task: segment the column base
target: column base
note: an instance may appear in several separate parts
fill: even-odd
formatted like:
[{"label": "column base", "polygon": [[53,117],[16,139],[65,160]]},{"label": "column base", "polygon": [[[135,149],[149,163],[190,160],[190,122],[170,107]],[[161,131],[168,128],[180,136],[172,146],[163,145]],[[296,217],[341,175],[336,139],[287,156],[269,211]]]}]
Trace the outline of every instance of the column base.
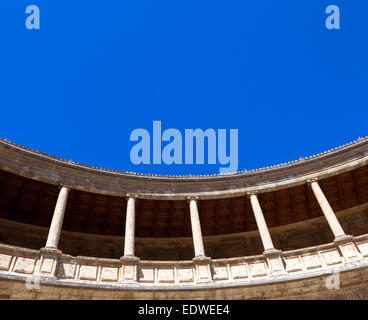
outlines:
[{"label": "column base", "polygon": [[351,235],[343,235],[336,237],[334,240],[335,243],[338,244],[342,244],[350,242],[354,241],[353,240],[353,236]]},{"label": "column base", "polygon": [[286,272],[282,258],[282,252],[283,251],[272,248],[274,249],[269,249],[263,252],[263,255],[267,262],[268,266],[270,270],[270,275],[273,276],[277,276],[286,274]]},{"label": "column base", "polygon": [[55,280],[57,279],[56,273],[57,271],[57,267],[58,261],[62,253],[62,251],[56,248],[45,247],[40,249],[40,258],[38,267],[35,274],[39,277]]},{"label": "column base", "polygon": [[353,240],[354,237],[351,235],[341,235],[343,236],[335,237],[334,242],[340,251],[347,263],[349,263],[353,262],[353,263],[361,261],[363,258],[356,246]]},{"label": "column base", "polygon": [[281,250],[280,250],[273,248],[272,249],[268,249],[263,252],[263,255],[271,256],[275,255],[279,255],[281,254]]},{"label": "column base", "polygon": [[131,255],[125,255],[120,257],[120,261],[139,261],[140,259],[139,257]]},{"label": "column base", "polygon": [[206,256],[200,255],[201,256],[197,256],[192,259],[194,261],[210,261],[211,259],[211,258]]},{"label": "column base", "polygon": [[61,250],[53,247],[44,247],[40,249],[40,251],[42,254],[49,255],[59,255],[63,252]]},{"label": "column base", "polygon": [[192,259],[194,265],[195,271],[195,279],[196,283],[207,283],[212,282],[212,276],[210,263],[211,259],[210,257],[202,256],[197,256]]},{"label": "column base", "polygon": [[138,265],[140,260],[141,259],[137,257],[128,255],[130,256],[123,256],[120,258],[121,264],[119,282],[122,283],[138,284]]}]

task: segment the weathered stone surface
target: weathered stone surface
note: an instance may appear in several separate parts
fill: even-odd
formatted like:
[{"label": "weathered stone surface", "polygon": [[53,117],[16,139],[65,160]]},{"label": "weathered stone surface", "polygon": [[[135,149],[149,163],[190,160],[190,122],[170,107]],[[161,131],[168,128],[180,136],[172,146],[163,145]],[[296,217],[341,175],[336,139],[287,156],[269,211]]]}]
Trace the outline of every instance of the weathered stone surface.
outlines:
[{"label": "weathered stone surface", "polygon": [[190,282],[194,281],[194,279],[193,268],[189,267],[191,268],[187,267],[189,268],[178,268],[178,276],[179,282]]},{"label": "weathered stone surface", "polygon": [[322,267],[322,264],[320,259],[318,255],[319,254],[311,254],[307,255],[304,255],[302,258],[303,261],[306,266],[307,269],[310,269]]},{"label": "weathered stone surface", "polygon": [[266,276],[267,274],[267,268],[265,263],[263,262],[255,262],[257,263],[252,263],[250,264],[252,275],[253,277]]},{"label": "weathered stone surface", "polygon": [[98,270],[96,266],[88,266],[82,265],[80,268],[80,273],[79,278],[82,280],[93,280],[93,281],[97,280],[97,272]]},{"label": "weathered stone surface", "polygon": [[289,258],[285,259],[286,263],[286,269],[288,272],[292,272],[301,271],[302,269],[302,265],[298,257],[292,257],[294,258]]},{"label": "weathered stone surface", "polygon": [[15,264],[14,271],[20,273],[32,274],[34,272],[36,260],[34,259],[19,257],[18,257]]},{"label": "weathered stone surface", "polygon": [[0,270],[9,270],[10,265],[12,257],[12,256],[4,254],[0,254]]},{"label": "weathered stone surface", "polygon": [[[251,272],[251,278],[247,277],[247,264],[243,263],[243,258],[228,260],[229,270],[224,259],[216,261],[205,260],[193,261],[193,265],[196,269],[196,278],[194,279],[193,269],[186,262],[170,265],[166,262],[142,262],[139,268],[139,280],[135,285],[142,291],[141,296],[145,296],[143,292],[150,292],[149,286],[153,284],[167,291],[167,298],[176,298],[181,295],[176,290],[176,286],[195,285],[201,283],[206,286],[198,291],[207,292],[205,288],[218,290],[216,284],[224,284],[228,281],[238,281],[237,291],[244,293],[247,288],[254,288],[248,284],[256,279],[260,281],[259,287],[269,287],[269,297],[283,298],[289,295],[293,297],[296,293],[294,289],[295,281],[302,281],[306,284],[315,280],[308,280],[310,275],[319,270],[320,274],[317,278],[325,277],[331,274],[331,269],[326,268],[324,263],[331,268],[343,268],[337,272],[348,272],[346,268],[350,268],[348,264],[344,266],[344,262],[338,250],[335,247],[335,243],[313,248],[309,248],[293,251],[294,256],[288,256],[287,252],[284,259],[289,276],[293,276],[296,271],[295,278],[290,278],[290,287],[286,288],[278,284],[269,285],[269,280],[272,275],[272,270],[267,268],[266,258],[247,262]],[[66,280],[65,285],[70,281],[78,287],[82,287],[85,281],[93,281],[96,292],[107,283],[122,286],[130,285],[126,281],[130,275],[134,281],[134,276],[138,261],[122,261],[132,265],[124,265],[127,271],[125,280],[121,283],[118,282],[118,267],[111,267],[112,261],[107,261],[103,259],[93,258],[94,265],[83,264],[84,259],[80,259],[79,276],[76,280],[77,261],[62,261],[68,257],[61,254],[58,266],[58,278]],[[20,249],[7,247],[6,250],[11,250],[17,256],[16,272],[30,278],[36,272],[34,267],[36,259],[26,257],[32,254],[25,249]],[[323,283],[319,283],[310,287],[299,287],[300,295],[309,297],[315,292],[320,292],[324,290]],[[359,269],[368,270],[368,258],[364,261],[358,261],[362,265],[355,270],[360,277],[364,276],[368,282],[368,273],[359,273]],[[251,290],[246,294],[253,298],[259,298],[260,291]],[[53,259],[46,259],[42,261],[48,266],[43,270],[50,271]],[[0,279],[6,275],[8,271],[0,270]],[[364,280],[357,278],[354,285],[358,285]],[[1,257],[5,257],[9,264],[9,259],[6,254],[0,253]],[[366,239],[366,236],[356,238],[358,242]],[[210,273],[210,264],[213,272],[213,279]],[[99,270],[101,270],[101,277],[97,278]],[[210,293],[209,297],[215,298]],[[157,272],[157,280],[154,279]],[[228,271],[231,270],[231,277]],[[352,267],[360,266],[356,264]],[[321,256],[325,262],[322,262]],[[231,292],[230,288],[227,292]]]},{"label": "weathered stone surface", "polygon": [[325,260],[327,265],[332,265],[342,263],[342,260],[340,255],[338,251],[336,250],[330,250],[332,251],[327,251],[322,253],[323,256]]},{"label": "weathered stone surface", "polygon": [[209,265],[199,265],[197,266],[198,274],[198,279],[207,279],[211,276],[210,275]]},{"label": "weathered stone surface", "polygon": [[368,300],[368,267],[367,267],[340,272],[340,280],[344,285],[338,290],[329,290],[325,285],[327,278],[330,274],[306,279],[300,278],[293,281],[288,281],[232,287],[210,287],[199,290],[176,290],[176,288],[169,290],[154,290],[148,288],[144,290],[122,290],[97,288],[60,286],[47,284],[42,284],[39,290],[33,291],[26,289],[23,281],[16,281],[2,278],[0,274],[0,292],[2,298],[13,299],[111,299],[159,299],[163,300],[172,299],[277,299],[360,299]]},{"label": "weathered stone surface", "polygon": [[140,274],[139,278],[140,282],[154,282],[155,278],[154,273],[155,275],[155,271],[154,268],[140,268]]},{"label": "weathered stone surface", "polygon": [[44,258],[41,266],[40,271],[44,273],[51,273],[52,271],[55,260],[53,259],[48,258]]},{"label": "weathered stone surface", "polygon": [[137,272],[137,266],[135,265],[125,265],[122,267],[123,275],[123,280],[126,281],[124,280],[132,281],[136,281],[137,275],[136,270]]},{"label": "weathered stone surface", "polygon": [[228,277],[228,272],[226,266],[216,266],[218,267],[214,267],[213,270],[214,272],[213,279],[218,280],[226,280],[230,277]]},{"label": "weathered stone surface", "polygon": [[284,270],[283,264],[281,259],[280,257],[277,257],[273,258],[269,258],[267,259],[268,265],[269,268],[271,273],[279,272],[283,272]]},{"label": "weathered stone surface", "polygon": [[75,278],[77,265],[73,263],[68,263],[64,262],[59,264],[58,276],[61,278],[64,278],[71,279]]},{"label": "weathered stone surface", "polygon": [[172,268],[161,268],[163,269],[158,269],[158,281],[161,283],[173,283],[174,281],[174,269]]},{"label": "weathered stone surface", "polygon": [[361,243],[357,245],[360,251],[363,256],[364,257],[368,257],[368,242],[363,242],[365,243]]},{"label": "weathered stone surface", "polygon": [[102,281],[117,282],[118,280],[118,268],[107,267],[103,267],[101,273],[101,279]]},{"label": "weathered stone surface", "polygon": [[341,251],[343,255],[346,259],[356,258],[358,255],[358,253],[354,244],[352,243],[346,243],[348,244],[341,245],[339,246]]},{"label": "weathered stone surface", "polygon": [[231,271],[233,279],[240,279],[248,277],[248,272],[245,264],[238,264],[236,265],[232,265],[231,267]]}]

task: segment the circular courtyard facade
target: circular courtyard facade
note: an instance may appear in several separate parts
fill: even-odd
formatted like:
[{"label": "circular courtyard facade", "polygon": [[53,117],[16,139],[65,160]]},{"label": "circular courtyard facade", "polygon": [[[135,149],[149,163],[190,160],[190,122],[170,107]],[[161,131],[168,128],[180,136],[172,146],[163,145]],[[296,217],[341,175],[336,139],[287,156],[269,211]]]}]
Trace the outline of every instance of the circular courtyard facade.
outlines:
[{"label": "circular courtyard facade", "polygon": [[195,176],[169,176],[141,174],[105,169],[77,163],[23,147],[6,140],[0,140],[0,298],[5,299],[349,299],[368,299],[368,138],[360,138],[353,142],[317,155],[269,167],[230,174]]}]

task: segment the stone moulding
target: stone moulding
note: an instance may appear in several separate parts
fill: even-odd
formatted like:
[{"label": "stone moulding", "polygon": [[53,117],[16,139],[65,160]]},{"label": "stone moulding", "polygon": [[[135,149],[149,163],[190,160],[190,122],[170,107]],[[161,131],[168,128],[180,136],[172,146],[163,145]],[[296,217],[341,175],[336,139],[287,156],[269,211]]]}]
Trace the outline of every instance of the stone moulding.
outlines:
[{"label": "stone moulding", "polygon": [[142,261],[138,259],[131,262],[133,267],[137,270],[134,281],[122,272],[122,268],[127,266],[119,260],[79,256],[75,257],[60,253],[56,255],[50,255],[45,258],[41,250],[34,250],[0,244],[0,278],[27,281],[27,279],[38,279],[42,283],[76,287],[85,287],[118,289],[151,290],[171,290],[228,287],[237,287],[307,278],[351,270],[368,266],[368,234],[353,238],[351,243],[359,257],[351,258],[343,254],[338,244],[333,243],[307,248],[282,252],[280,256],[286,272],[273,272],[270,262],[264,255],[223,259],[212,259],[200,265],[202,269],[198,268],[195,261]]},{"label": "stone moulding", "polygon": [[143,199],[170,200],[184,200],[188,197],[195,196],[201,200],[206,199],[237,197],[253,191],[264,192],[273,191],[303,184],[309,179],[317,177],[322,179],[366,165],[368,161],[368,137],[367,137],[323,153],[302,160],[255,170],[225,175],[178,177],[156,176],[149,176],[103,170],[89,166],[78,165],[73,162],[54,158],[13,144],[0,139],[0,169],[28,178],[55,185],[67,184],[76,190],[124,197],[129,193],[136,194]]}]

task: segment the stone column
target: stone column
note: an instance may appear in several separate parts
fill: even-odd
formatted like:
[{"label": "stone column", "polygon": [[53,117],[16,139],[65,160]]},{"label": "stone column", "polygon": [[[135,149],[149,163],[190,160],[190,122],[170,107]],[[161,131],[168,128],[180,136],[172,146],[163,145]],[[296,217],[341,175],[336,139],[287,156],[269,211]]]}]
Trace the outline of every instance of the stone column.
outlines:
[{"label": "stone column", "polygon": [[127,195],[127,202],[126,217],[125,236],[124,253],[124,257],[134,257],[135,237],[135,206],[136,198],[138,198],[134,195]]},{"label": "stone column", "polygon": [[268,229],[264,216],[257,197],[257,192],[251,192],[247,194],[250,198],[251,204],[254,214],[259,232],[261,237],[265,252],[270,251],[274,251],[275,249]]},{"label": "stone column", "polygon": [[318,180],[319,179],[315,178],[307,181],[309,183],[318,202],[327,221],[336,239],[341,238],[346,236],[346,235],[341,226],[337,218],[323,192],[319,185]]},{"label": "stone column", "polygon": [[202,235],[200,222],[198,210],[197,205],[197,198],[192,197],[188,197],[189,204],[190,208],[190,215],[193,241],[195,254],[195,258],[205,257],[205,253],[204,248]]},{"label": "stone column", "polygon": [[48,249],[57,249],[58,244],[62,227],[63,220],[69,191],[71,187],[63,185],[60,190],[55,208],[47,240],[46,247]]},{"label": "stone column", "polygon": [[211,265],[210,264],[211,259],[208,257],[206,257],[204,248],[202,235],[200,221],[197,204],[198,197],[187,197],[189,204],[192,233],[195,256],[193,259],[194,268],[195,272],[195,283],[208,283],[212,281]]},{"label": "stone column", "polygon": [[61,185],[53,216],[47,239],[46,246],[40,249],[40,258],[39,262],[36,267],[35,274],[40,277],[44,277],[54,279],[56,279],[56,272],[58,260],[62,252],[57,248],[61,232],[64,215],[67,202],[68,194],[70,190],[70,187],[65,185]]},{"label": "stone column", "polygon": [[252,192],[248,192],[247,195],[249,196],[252,208],[260,234],[264,249],[263,255],[266,260],[271,273],[270,276],[273,277],[277,277],[284,276],[286,273],[283,262],[282,257],[281,251],[274,248],[274,247],[268,228],[260,205],[258,199],[257,195],[257,191]]},{"label": "stone column", "polygon": [[120,282],[125,283],[138,283],[138,270],[139,258],[135,256],[135,207],[137,195],[127,194],[126,224],[125,230],[124,247],[124,256],[120,258],[121,263],[122,265],[119,272],[120,274]]},{"label": "stone column", "polygon": [[354,263],[362,259],[362,257],[354,242],[352,235],[346,235],[339,222],[327,199],[324,194],[318,182],[318,178],[313,178],[313,179],[306,180],[311,187],[316,198],[329,225],[335,237],[334,242],[339,248],[342,254],[346,261]]}]

